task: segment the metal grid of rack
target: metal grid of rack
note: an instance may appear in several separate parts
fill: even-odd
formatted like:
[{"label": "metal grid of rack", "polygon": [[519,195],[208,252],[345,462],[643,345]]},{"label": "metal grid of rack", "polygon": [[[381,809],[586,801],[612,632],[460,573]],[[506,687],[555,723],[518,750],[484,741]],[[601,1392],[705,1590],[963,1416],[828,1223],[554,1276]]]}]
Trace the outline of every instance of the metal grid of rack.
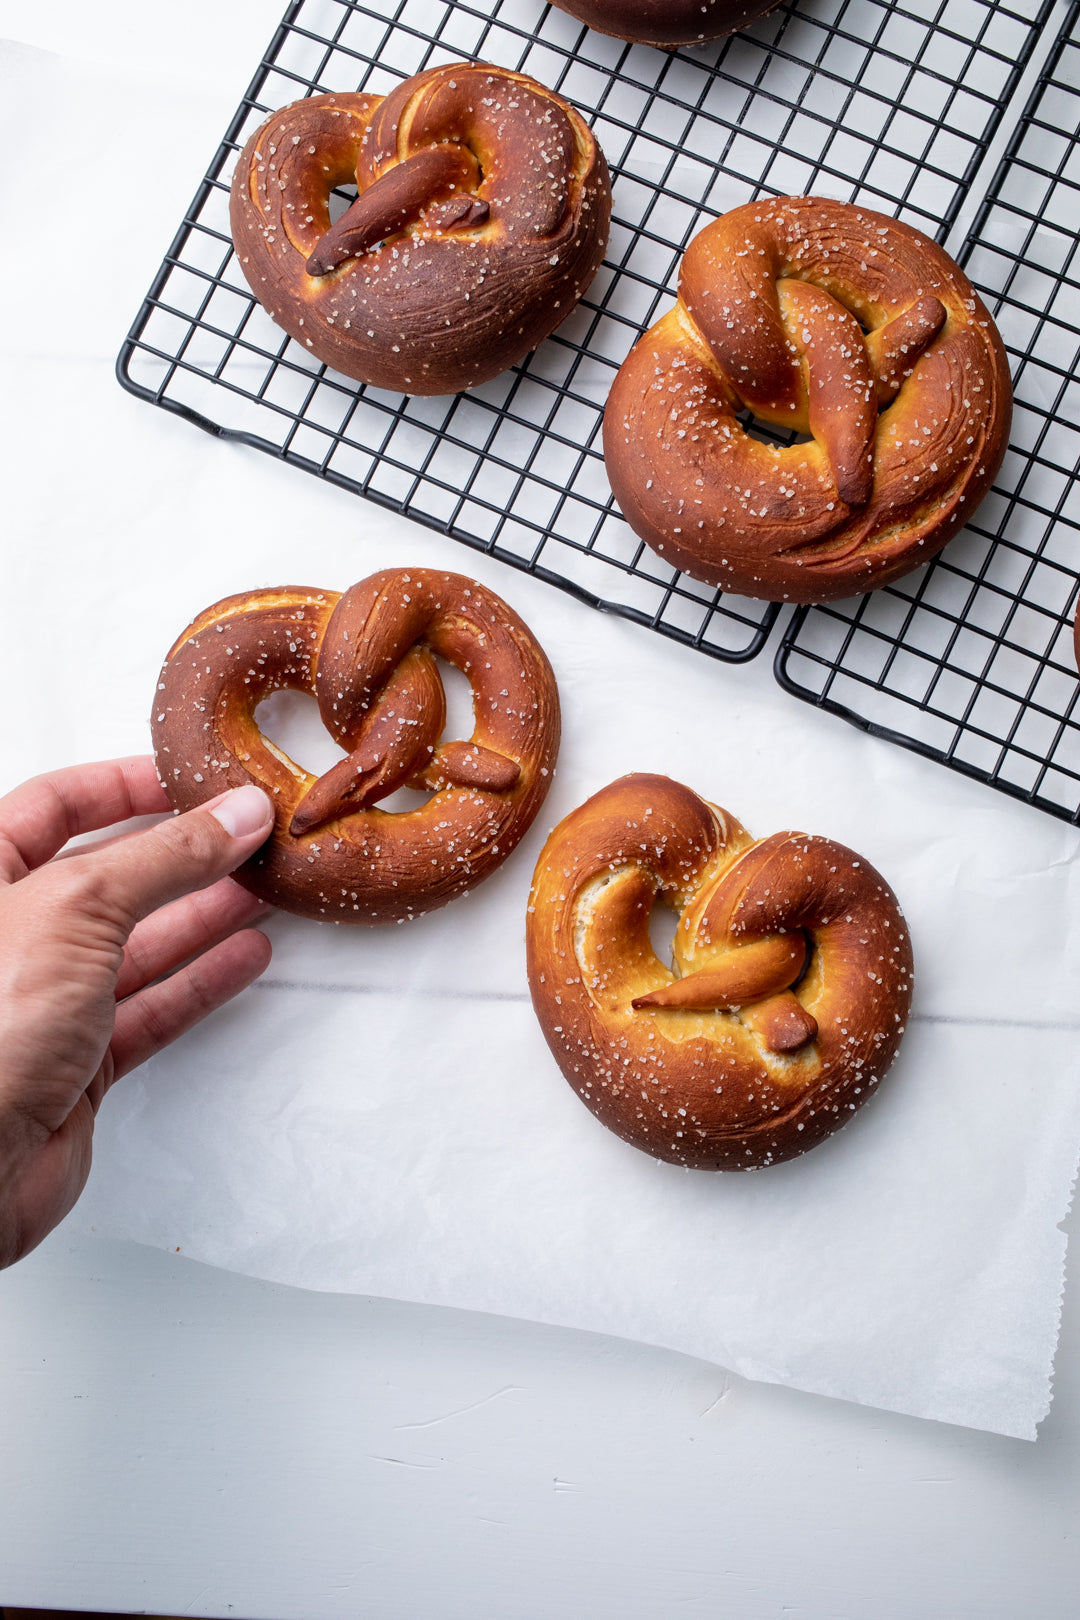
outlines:
[{"label": "metal grid of rack", "polygon": [[[639,543],[612,503],[599,444],[603,407],[613,375],[635,339],[671,300],[684,247],[697,230],[723,210],[759,196],[814,191],[897,215],[942,240],[954,222],[1050,10],[1051,0],[803,0],[720,42],[671,54],[595,35],[543,0],[294,0],[264,56],[123,347],[117,373],[130,390],[212,431],[238,438],[715,657],[735,662],[760,652],[779,609],[721,594],[673,571]],[[272,324],[252,298],[233,256],[228,228],[228,185],[237,150],[269,111],[304,95],[343,88],[386,92],[414,71],[467,56],[528,72],[569,98],[592,122],[613,170],[613,232],[606,262],[575,314],[523,364],[485,387],[455,398],[407,398],[360,386],[323,368]],[[800,686],[789,665],[786,680],[804,696],[836,706],[834,692]]]},{"label": "metal grid of rack", "polygon": [[1075,2],[1067,13],[959,257],[994,313],[1008,349],[1017,400],[1010,449],[994,488],[967,529],[931,564],[894,585],[852,602],[800,610],[793,616],[776,659],[777,676],[786,690],[1065,819],[1080,822],[1080,687],[1072,636],[1080,557],[1080,214],[1080,8]]}]

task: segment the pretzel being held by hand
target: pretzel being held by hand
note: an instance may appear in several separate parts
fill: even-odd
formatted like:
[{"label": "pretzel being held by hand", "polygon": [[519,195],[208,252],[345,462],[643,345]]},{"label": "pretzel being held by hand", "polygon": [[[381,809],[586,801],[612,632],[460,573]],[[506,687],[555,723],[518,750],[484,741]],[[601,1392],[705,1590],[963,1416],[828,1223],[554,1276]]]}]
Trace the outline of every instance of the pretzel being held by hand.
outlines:
[{"label": "pretzel being held by hand", "polygon": [[[291,336],[339,373],[379,387],[412,394],[453,393],[483,383],[520,360],[569,315],[603,259],[610,217],[610,181],[604,157],[584,120],[565,100],[525,75],[483,64],[456,63],[417,74],[386,96],[341,92],[311,97],[275,112],[248,141],[238,159],[231,190],[231,228],[240,265],[257,299]],[[330,191],[356,183],[357,200],[331,224]]]},{"label": "pretzel being held by hand", "polygon": [[[462,895],[500,865],[524,835],[547,793],[559,743],[560,715],[555,678],[541,648],[518,616],[493,592],[462,575],[392,568],[339,593],[285,586],[228,597],[202,613],[172,647],[161,674],[151,728],[159,775],[173,809],[187,810],[230,788],[253,782],[272,796],[278,812],[272,837],[234,876],[258,897],[306,917],[365,925],[408,920]],[[271,691],[290,687],[315,694],[325,726],[348,755],[317,779],[261,735],[254,710]],[[445,696],[435,654],[465,673],[473,689],[475,724],[469,741],[439,741],[445,722]],[[431,797],[418,808],[392,813],[377,804],[402,784],[431,791]]]},{"label": "pretzel being held by hand", "polygon": [[[604,451],[610,483],[628,524],[663,558],[696,578],[751,598],[820,603],[883,585],[931,558],[973,515],[1001,463],[1011,418],[1011,385],[1004,347],[989,314],[967,278],[937,244],[910,226],[860,207],[806,197],[768,200],[735,208],[694,237],[682,261],[678,302],[636,345],[615,378],[604,418]],[[739,422],[744,409],[763,422],[811,437],[786,447],[761,441]]]},{"label": "pretzel being held by hand", "polygon": [[[756,842],[735,819],[664,776],[628,775],[605,788],[564,819],[551,835],[536,864],[527,925],[529,983],[537,1016],[562,1073],[590,1110],[620,1137],[658,1159],[697,1169],[754,1169],[796,1157],[838,1129],[871,1094],[895,1057],[908,1015],[913,982],[910,940],[896,898],[880,874],[850,850],[823,838],[785,832]],[[657,898],[679,912],[673,948],[675,973],[656,957],[650,939],[650,914]]]}]

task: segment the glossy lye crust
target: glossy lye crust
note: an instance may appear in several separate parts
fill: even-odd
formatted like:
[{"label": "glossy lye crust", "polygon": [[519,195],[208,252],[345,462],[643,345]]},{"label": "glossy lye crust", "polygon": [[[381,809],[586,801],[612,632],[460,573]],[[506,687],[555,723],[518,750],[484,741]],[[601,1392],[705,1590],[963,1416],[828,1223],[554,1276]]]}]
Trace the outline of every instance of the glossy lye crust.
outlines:
[{"label": "glossy lye crust", "polygon": [[[617,374],[604,417],[604,451],[611,486],[630,527],[667,562],[708,583],[754,599],[825,602],[886,584],[929,559],[972,517],[1001,463],[1011,419],[1011,386],[1005,350],[991,317],[966,277],[936,243],[909,226],[863,208],[816,198],[781,198],[738,207],[698,233],[683,258],[677,304],[641,338]],[[745,409],[761,422],[810,437],[782,448],[749,431],[738,418]]]},{"label": "glossy lye crust", "polygon": [[[342,594],[287,586],[230,596],[202,613],[171,648],[160,677],[151,726],[159,776],[175,810],[188,810],[228,789],[254,782],[274,798],[277,814],[271,839],[234,875],[251,891],[276,906],[312,918],[365,925],[406,920],[439,907],[471,888],[501,864],[524,834],[548,791],[560,737],[560,711],[554,677],[545,655],[521,619],[494,593],[462,575],[392,568],[361,582]],[[324,724],[348,756],[317,779],[262,736],[255,718],[257,704],[281,687],[314,693]],[[463,671],[472,686],[476,724],[469,740],[439,741],[445,722],[445,696],[434,654]],[[432,791],[429,800],[411,811],[383,811],[377,803],[403,784]]]},{"label": "glossy lye crust", "polygon": [[[616,780],[566,817],[551,835],[536,865],[527,921],[528,971],[533,1004],[549,1046],[566,1079],[597,1118],[624,1139],[657,1159],[697,1169],[754,1169],[796,1157],[836,1131],[871,1094],[896,1054],[909,1012],[913,955],[896,897],[879,874],[851,850],[825,839],[787,831],[756,842],[735,819],[666,777],[638,774]],[[658,898],[679,913],[673,950],[675,973],[657,958],[650,943],[650,914]]]},{"label": "glossy lye crust", "polygon": [[624,39],[668,48],[711,40],[740,29],[773,9],[779,0],[555,0],[560,8],[600,32]]},{"label": "glossy lye crust", "polygon": [[[248,141],[237,162],[231,190],[231,223],[238,260],[255,296],[281,326],[323,362],[352,378],[387,389],[415,394],[453,393],[485,382],[521,359],[569,315],[603,259],[610,219],[610,181],[604,157],[585,122],[568,103],[527,76],[480,64],[457,63],[415,75],[387,96],[338,93],[307,98],[273,114]],[[331,226],[330,192],[355,183],[358,200]]]}]

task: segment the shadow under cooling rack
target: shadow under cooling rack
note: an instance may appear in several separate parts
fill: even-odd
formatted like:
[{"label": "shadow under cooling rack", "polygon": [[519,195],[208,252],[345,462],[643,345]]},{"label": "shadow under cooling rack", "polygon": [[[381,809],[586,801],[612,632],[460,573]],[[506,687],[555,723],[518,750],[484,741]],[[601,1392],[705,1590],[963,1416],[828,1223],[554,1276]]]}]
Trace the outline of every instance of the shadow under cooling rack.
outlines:
[{"label": "shadow under cooling rack", "polygon": [[[614,507],[599,442],[604,403],[616,370],[639,334],[672,300],[682,251],[697,230],[728,207],[766,195],[815,191],[897,215],[940,239],[948,232],[1027,61],[1052,0],[909,0],[805,0],[713,45],[668,54],[595,35],[541,0],[489,0],[471,5],[429,0],[295,0],[275,35],[161,267],[117,362],[120,379],[131,391],[207,429],[253,445],[716,658],[742,661],[760,652],[779,608],[723,595],[673,571],[640,543]],[[483,388],[455,398],[407,398],[363,387],[322,367],[280,331],[253,300],[231,250],[227,191],[237,151],[268,112],[311,92],[362,89],[383,93],[422,68],[465,57],[523,70],[566,95],[592,122],[613,170],[614,212],[608,258],[575,314],[523,364]]]},{"label": "shadow under cooling rack", "polygon": [[972,524],[926,569],[858,601],[797,611],[775,661],[778,678],[787,691],[1071,822],[1080,822],[1080,687],[1073,638],[1080,551],[1080,267],[1077,232],[1080,214],[1080,7],[1073,5],[1015,131],[960,258],[995,315],[1008,351],[1016,398],[1011,444],[996,485]]}]

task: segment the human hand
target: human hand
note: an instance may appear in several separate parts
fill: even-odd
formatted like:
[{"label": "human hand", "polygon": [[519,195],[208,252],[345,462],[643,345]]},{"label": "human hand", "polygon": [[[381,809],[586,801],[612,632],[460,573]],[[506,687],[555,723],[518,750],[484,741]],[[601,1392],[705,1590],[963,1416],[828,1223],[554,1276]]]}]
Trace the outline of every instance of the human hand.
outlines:
[{"label": "human hand", "polygon": [[265,840],[274,821],[270,800],[251,785],[152,827],[60,855],[69,838],[138,816],[170,809],[149,756],[78,766],[35,778],[0,799],[0,1267],[33,1249],[73,1206],[89,1174],[94,1117],[109,1086],[243,989],[265,969],[272,953],[265,935],[246,926],[269,909],[226,876]]}]

